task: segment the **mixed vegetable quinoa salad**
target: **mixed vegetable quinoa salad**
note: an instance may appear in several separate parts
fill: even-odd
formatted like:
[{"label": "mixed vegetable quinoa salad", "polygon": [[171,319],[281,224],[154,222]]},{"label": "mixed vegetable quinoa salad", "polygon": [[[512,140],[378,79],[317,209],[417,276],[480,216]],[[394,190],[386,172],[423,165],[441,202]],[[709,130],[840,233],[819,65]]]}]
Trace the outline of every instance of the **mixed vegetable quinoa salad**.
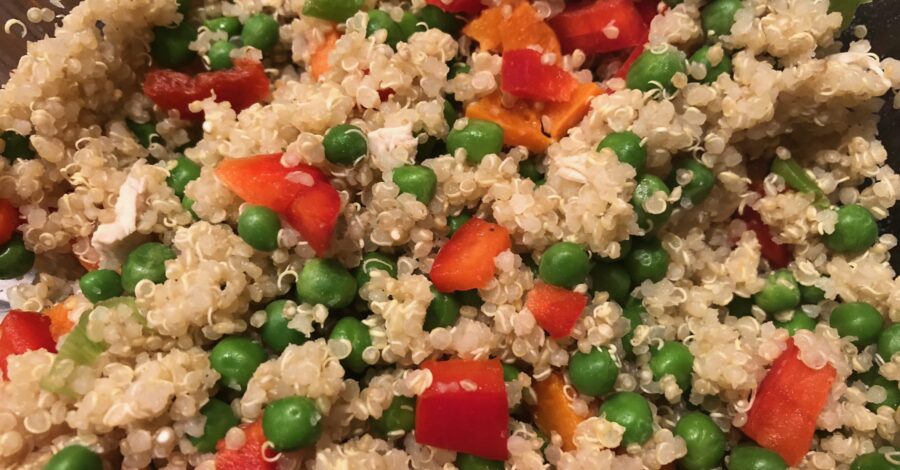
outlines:
[{"label": "mixed vegetable quinoa salad", "polygon": [[854,26],[849,45],[835,39],[849,26],[858,0],[386,0],[84,0],[63,19],[54,36],[31,44],[0,95],[0,271],[12,309],[0,322],[0,469],[544,469],[900,469],[900,282],[888,262],[897,235],[879,232],[877,223],[900,198],[900,183],[876,134],[877,112],[900,83],[900,61],[871,54],[864,26]]}]

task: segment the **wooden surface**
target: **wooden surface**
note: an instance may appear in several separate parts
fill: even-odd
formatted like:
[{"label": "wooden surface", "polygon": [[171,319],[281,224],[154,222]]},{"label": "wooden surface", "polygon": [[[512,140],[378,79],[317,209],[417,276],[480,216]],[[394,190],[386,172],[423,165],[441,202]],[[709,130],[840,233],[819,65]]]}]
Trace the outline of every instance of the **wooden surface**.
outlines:
[{"label": "wooden surface", "polygon": [[[48,0],[0,0],[0,27],[4,26],[11,19],[19,19],[26,25],[27,33],[25,38],[20,37],[22,29],[18,26],[13,26],[9,34],[0,28],[0,83],[5,83],[9,73],[17,65],[20,56],[24,54],[27,41],[34,41],[52,33],[55,26],[55,22],[45,23],[29,23],[25,15],[29,9],[34,7],[41,8],[49,8],[58,14],[65,13],[66,9],[55,8]],[[69,7],[77,4],[79,0],[63,0],[59,2]]]}]

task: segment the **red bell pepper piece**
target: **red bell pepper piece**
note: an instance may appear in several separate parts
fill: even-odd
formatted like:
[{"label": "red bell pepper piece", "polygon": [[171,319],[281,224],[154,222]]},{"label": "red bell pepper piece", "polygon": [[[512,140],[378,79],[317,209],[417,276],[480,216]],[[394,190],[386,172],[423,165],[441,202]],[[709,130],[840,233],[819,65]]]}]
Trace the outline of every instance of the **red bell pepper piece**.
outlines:
[{"label": "red bell pepper piece", "polygon": [[431,371],[432,383],[417,400],[415,434],[417,442],[445,449],[467,453],[493,460],[505,460],[508,456],[507,444],[508,428],[508,402],[503,379],[502,367],[499,360],[469,360],[427,361],[420,366]]},{"label": "red bell pepper piece", "polygon": [[264,206],[281,213],[286,212],[300,192],[309,190],[318,181],[327,182],[325,175],[317,168],[303,164],[292,167],[286,167],[281,164],[281,153],[243,158],[227,159],[220,162],[215,171],[221,182],[245,201],[251,204]]},{"label": "red bell pepper piece", "polygon": [[0,323],[0,369],[5,377],[7,373],[7,361],[9,356],[22,354],[34,350],[43,349],[56,354],[56,343],[52,337],[50,329],[51,323],[50,318],[38,313],[15,310],[11,310]]},{"label": "red bell pepper piece", "polygon": [[16,229],[20,223],[20,215],[17,209],[6,199],[0,199],[0,244],[5,244],[11,239]]},{"label": "red bell pepper piece", "polygon": [[234,61],[234,67],[228,70],[200,73],[193,77],[184,73],[163,69],[150,70],[143,81],[143,91],[155,104],[164,110],[177,110],[183,119],[200,120],[204,117],[201,113],[194,113],[189,110],[189,103],[207,98],[214,95],[217,102],[228,101],[235,111],[239,112],[266,98],[269,93],[269,81],[260,63],[249,59],[239,59]]},{"label": "red bell pepper piece", "polygon": [[762,221],[761,217],[756,211],[749,207],[745,207],[743,212],[740,217],[745,223],[748,229],[754,232],[760,245],[761,254],[769,263],[773,268],[778,269],[786,267],[791,262],[791,254],[787,246],[778,243],[773,240],[769,227]]},{"label": "red bell pepper piece", "polygon": [[220,470],[276,470],[278,461],[273,460],[276,454],[272,449],[263,447],[267,440],[262,429],[261,418],[251,423],[242,425],[245,437],[244,445],[237,449],[228,449],[223,438],[216,444],[215,469]]},{"label": "red bell pepper piece", "polygon": [[556,32],[564,51],[568,53],[580,49],[588,54],[603,53],[622,50],[641,45],[645,42],[648,28],[632,0],[597,0],[587,4],[581,4],[569,7],[560,14],[549,20],[549,24]]},{"label": "red bell pepper piece", "polygon": [[[645,24],[649,27],[654,17],[661,13],[659,9],[660,0],[635,0],[635,6]],[[663,12],[667,9],[667,5],[663,2]]]},{"label": "red bell pepper piece", "polygon": [[565,102],[569,100],[578,86],[578,82],[572,75],[556,65],[549,65],[542,63],[541,54],[529,48],[504,52],[502,59],[501,78],[501,87],[502,91],[518,97],[538,101]]},{"label": "red bell pepper piece", "polygon": [[483,287],[489,283],[495,272],[494,258],[500,253],[511,248],[511,240],[508,232],[504,227],[473,217],[455,232],[451,238],[440,250],[429,273],[433,284],[440,292],[446,293]]},{"label": "red bell pepper piece", "polygon": [[794,345],[793,340],[788,340],[786,350],[777,358],[757,389],[754,401],[742,431],[760,445],[777,453],[791,466],[796,466],[808,451],[814,434],[817,418],[824,407],[837,372],[830,363],[817,370],[809,367],[799,359],[799,349]]},{"label": "red bell pepper piece", "polygon": [[316,181],[312,187],[299,193],[291,204],[289,211],[286,215],[288,221],[303,237],[315,251],[318,256],[323,256],[327,252],[340,211],[341,202],[339,194],[335,188],[326,181]]},{"label": "red bell pepper piece", "polygon": [[629,55],[613,76],[613,77],[617,78],[626,79],[629,70],[632,65],[644,51],[644,46],[638,46],[632,49]]},{"label": "red bell pepper piece", "polygon": [[474,14],[480,12],[484,7],[484,6],[481,0],[427,0],[426,3],[433,5],[449,13],[459,13]]},{"label": "red bell pepper piece", "polygon": [[548,284],[541,283],[536,285],[527,295],[526,305],[533,315],[538,324],[555,339],[567,337],[576,323],[587,303],[587,297],[583,294]]}]

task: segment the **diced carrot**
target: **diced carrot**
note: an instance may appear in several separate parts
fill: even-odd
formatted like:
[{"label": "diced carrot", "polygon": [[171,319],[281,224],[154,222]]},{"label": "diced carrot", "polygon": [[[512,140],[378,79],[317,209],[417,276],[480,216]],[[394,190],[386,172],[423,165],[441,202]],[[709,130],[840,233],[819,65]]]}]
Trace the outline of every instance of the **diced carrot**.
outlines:
[{"label": "diced carrot", "polygon": [[569,129],[579,123],[586,114],[590,108],[590,104],[593,98],[603,93],[603,91],[596,83],[585,83],[579,85],[573,94],[570,100],[564,103],[551,103],[546,106],[543,113],[549,118],[550,124],[549,132],[552,139],[557,140],[565,136]]},{"label": "diced carrot", "polygon": [[[479,17],[467,24],[462,33],[478,41],[481,50],[496,52],[528,48],[532,46],[539,46],[544,53],[549,52],[557,54],[557,60],[561,59],[560,50],[560,44],[553,29],[538,17],[536,12],[530,3],[519,0],[502,0],[500,5],[484,10]],[[511,8],[511,14],[507,16],[503,10]]]},{"label": "diced carrot", "polygon": [[465,115],[469,118],[488,120],[500,125],[504,130],[504,143],[509,146],[517,146],[521,145],[536,153],[543,153],[552,141],[542,133],[540,115],[527,102],[519,101],[511,108],[504,107],[501,101],[501,95],[498,91],[468,105]]},{"label": "diced carrot", "polygon": [[324,43],[319,46],[311,56],[309,64],[310,72],[313,78],[317,80],[328,71],[330,67],[329,60],[330,53],[334,50],[336,43],[340,36],[340,35],[336,30],[332,30],[326,37]]},{"label": "diced carrot", "polygon": [[537,399],[534,409],[536,425],[549,437],[553,431],[559,434],[563,439],[562,448],[565,451],[575,450],[574,437],[576,428],[585,418],[575,413],[571,406],[571,401],[565,392],[565,381],[560,373],[553,373],[547,379],[533,384]]},{"label": "diced carrot", "polygon": [[66,300],[51,306],[42,313],[50,319],[50,332],[54,340],[58,341],[60,337],[68,333],[74,327],[74,323],[70,320],[68,316],[70,309],[66,304]]}]

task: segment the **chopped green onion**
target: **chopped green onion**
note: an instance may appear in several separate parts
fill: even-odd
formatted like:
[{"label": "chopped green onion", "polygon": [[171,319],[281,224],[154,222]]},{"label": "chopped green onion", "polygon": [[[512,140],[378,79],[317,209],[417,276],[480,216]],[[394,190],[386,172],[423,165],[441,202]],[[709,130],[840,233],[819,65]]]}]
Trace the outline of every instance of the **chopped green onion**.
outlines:
[{"label": "chopped green onion", "polygon": [[808,193],[814,195],[815,199],[813,206],[819,209],[825,209],[830,207],[830,202],[825,194],[817,184],[795,160],[776,158],[773,162],[771,168],[772,172],[782,177],[787,185],[796,191]]}]

